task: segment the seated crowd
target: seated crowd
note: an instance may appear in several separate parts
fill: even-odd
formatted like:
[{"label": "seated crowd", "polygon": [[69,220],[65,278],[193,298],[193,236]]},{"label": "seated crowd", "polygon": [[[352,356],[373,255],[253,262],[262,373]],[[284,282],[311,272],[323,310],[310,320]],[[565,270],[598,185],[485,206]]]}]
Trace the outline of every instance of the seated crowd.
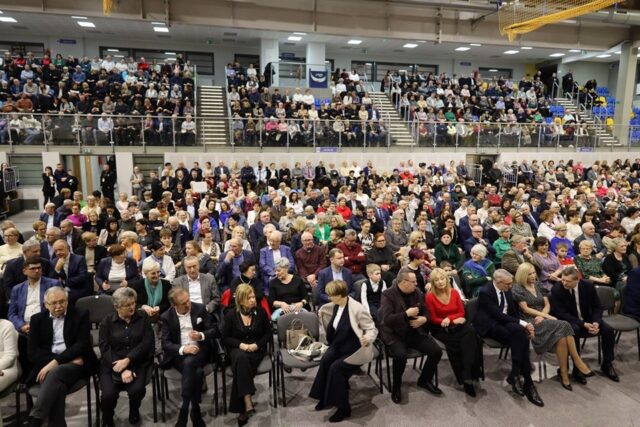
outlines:
[{"label": "seated crowd", "polygon": [[[540,70],[532,77],[528,74],[522,77],[519,82],[500,76],[484,79],[478,70],[469,76],[463,75],[450,77],[445,72],[440,75],[401,71],[392,73],[388,72],[382,83],[382,89],[388,91],[401,116],[414,124],[416,136],[422,144],[455,145],[495,144],[500,134],[502,145],[537,145],[539,138],[541,145],[571,144],[575,136],[589,136],[581,114],[570,112],[556,106],[550,95],[558,81],[554,74],[548,81],[543,82]],[[570,72],[563,77],[563,87],[568,76],[573,80]],[[589,81],[591,89],[595,91],[595,81]],[[570,83],[565,91],[571,91]],[[554,94],[559,97],[556,86]]]},{"label": "seated crowd", "polygon": [[[120,390],[129,393],[129,422],[136,425],[153,359],[166,369],[174,368],[182,372],[182,402],[176,426],[185,426],[190,415],[194,426],[205,425],[200,410],[205,364],[212,359],[212,339],[220,337],[230,359],[233,376],[229,410],[239,413],[238,425],[246,424],[254,412],[254,377],[273,339],[272,326],[291,313],[319,311],[329,344],[310,392],[318,411],[335,405],[332,423],[351,416],[347,382],[360,366],[372,360],[376,343],[393,359],[391,400],[402,402],[402,379],[408,357],[416,351],[427,357],[416,385],[435,395],[443,394],[434,378],[444,345],[458,384],[474,398],[482,364],[481,338],[490,338],[511,349],[512,367],[507,379],[512,391],[539,406],[545,405],[531,379],[530,342],[538,355],[553,350],[559,362],[558,378],[563,388],[572,390],[571,380],[584,385],[594,373],[580,355],[579,338],[599,336],[602,344],[602,374],[614,381],[620,381],[613,364],[616,335],[604,316],[597,286],[625,296],[624,314],[640,319],[640,161],[597,162],[587,167],[573,161],[522,163],[522,183],[495,182],[480,187],[469,179],[467,165],[402,162],[390,173],[378,171],[369,161],[363,168],[355,161],[340,168],[307,162],[303,175],[296,177],[284,163],[279,169],[257,165],[194,164],[192,168],[168,163],[148,181],[136,167],[132,180],[132,195],[120,192],[117,202],[96,191],[84,201],[81,192],[70,193],[66,179],[33,226],[35,234],[26,241],[9,219],[1,224],[0,260],[9,321],[19,336],[16,355],[28,385],[39,384],[41,395],[30,414],[32,426],[64,422],[63,396],[77,380],[99,370],[103,424],[111,426]],[[82,298],[97,294],[111,295],[116,310],[99,324],[100,359],[92,352],[86,311],[75,307]],[[189,182],[203,182],[209,190],[199,193],[192,190]],[[562,172],[563,179],[547,178]]]},{"label": "seated crowd", "polygon": [[315,99],[309,88],[303,92],[299,87],[292,91],[285,89],[283,94],[278,88],[271,89],[268,81],[253,68],[252,64],[245,68],[237,64],[227,66],[228,99],[233,119],[232,126],[235,144],[250,146],[283,146],[287,143],[293,146],[312,146],[314,141],[318,145],[362,146],[386,146],[388,131],[387,124],[378,107],[373,102],[356,72],[348,73],[344,69],[338,84],[333,89],[333,97],[329,103]]},{"label": "seated crowd", "polygon": [[0,108],[3,114],[0,124],[0,143],[9,142],[31,144],[42,143],[45,137],[48,143],[63,144],[74,144],[80,141],[87,145],[107,144],[111,142],[121,145],[139,144],[143,131],[148,144],[173,145],[173,132],[177,133],[178,143],[189,144],[195,143],[195,126],[191,118],[194,114],[194,66],[179,54],[174,62],[158,63],[155,59],[149,63],[143,56],[137,61],[131,57],[118,60],[109,55],[104,58],[76,58],[59,54],[52,58],[48,49],[42,58],[38,58],[31,52],[13,57],[7,52],[2,60],[0,88]]}]

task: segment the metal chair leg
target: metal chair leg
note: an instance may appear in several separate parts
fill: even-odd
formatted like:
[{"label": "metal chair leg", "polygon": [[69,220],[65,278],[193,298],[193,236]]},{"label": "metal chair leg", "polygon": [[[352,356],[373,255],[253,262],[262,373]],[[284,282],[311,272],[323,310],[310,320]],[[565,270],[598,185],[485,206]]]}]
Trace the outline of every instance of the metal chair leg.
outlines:
[{"label": "metal chair leg", "polygon": [[21,401],[20,396],[22,387],[21,384],[17,384],[16,387],[15,391],[16,409],[16,424],[17,426],[21,426],[21,416],[20,418]]},{"label": "metal chair leg", "polygon": [[219,415],[218,396],[218,372],[219,368],[216,363],[214,373],[214,386],[213,397],[214,413],[214,417],[216,417]]},{"label": "metal chair leg", "polygon": [[88,425],[90,427],[92,426],[92,418],[91,397],[91,378],[89,378],[86,386],[87,402]]},{"label": "metal chair leg", "polygon": [[600,335],[597,336],[598,350],[598,364],[600,364],[602,363],[601,350],[601,339]]},{"label": "metal chair leg", "polygon": [[153,415],[154,423],[158,423],[157,408],[158,391],[157,388],[157,371],[153,373],[152,382],[151,380],[152,386],[152,395]]}]

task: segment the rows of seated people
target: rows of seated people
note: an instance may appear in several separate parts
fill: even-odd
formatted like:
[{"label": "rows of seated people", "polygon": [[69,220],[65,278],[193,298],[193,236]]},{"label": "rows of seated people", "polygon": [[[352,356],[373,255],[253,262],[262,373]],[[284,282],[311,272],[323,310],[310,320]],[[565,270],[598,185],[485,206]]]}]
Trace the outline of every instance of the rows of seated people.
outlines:
[{"label": "rows of seated people", "polygon": [[497,135],[504,136],[501,145],[537,145],[535,136],[540,135],[540,145],[553,145],[556,140],[567,146],[578,136],[587,137],[588,133],[580,114],[566,111],[562,107],[554,105],[549,97],[549,88],[542,82],[540,71],[532,78],[526,74],[516,85],[510,78],[494,77],[487,81],[477,71],[471,76],[449,77],[445,72],[439,75],[414,73],[408,76],[405,72],[389,72],[382,86],[388,89],[392,100],[405,120],[413,122],[419,142],[428,144],[432,141],[438,145],[487,145],[497,145]]},{"label": "rows of seated people", "polygon": [[[126,390],[130,396],[129,422],[138,422],[147,369],[156,353],[162,363],[182,371],[183,400],[177,425],[186,425],[189,407],[194,425],[204,425],[199,407],[202,389],[202,364],[210,360],[209,338],[221,336],[230,355],[233,378],[229,406],[243,426],[255,412],[253,376],[272,338],[270,322],[332,302],[319,313],[331,320],[325,323],[330,347],[322,360],[310,396],[319,400],[317,411],[335,405],[334,422],[351,416],[346,382],[355,371],[344,358],[352,353],[358,364],[367,363],[373,353],[356,349],[370,347],[378,334],[393,359],[392,402],[402,402],[402,377],[409,347],[428,356],[417,385],[436,395],[443,393],[433,378],[442,352],[432,337],[445,344],[457,379],[468,395],[475,397],[479,351],[475,334],[497,340],[512,350],[513,367],[507,380],[513,391],[538,406],[545,405],[530,378],[529,340],[538,354],[556,351],[562,387],[572,390],[571,381],[585,384],[594,373],[580,357],[576,344],[578,337],[601,336],[603,353],[602,373],[613,381],[620,381],[612,362],[616,338],[602,313],[598,295],[625,293],[624,314],[640,320],[640,159],[596,162],[592,165],[560,160],[515,164],[520,181],[516,186],[501,179],[498,164],[485,186],[475,185],[464,162],[447,164],[402,162],[392,171],[380,171],[371,163],[297,164],[295,173],[286,165],[204,163],[165,165],[160,173],[146,177],[136,166],[131,177],[131,193],[121,191],[116,201],[97,191],[85,199],[80,191],[71,192],[69,175],[61,164],[43,174],[44,185],[56,191],[44,193],[46,204],[27,241],[10,220],[1,223],[0,261],[8,304],[8,327],[29,342],[19,356],[28,384],[40,383],[47,399],[39,399],[31,414],[35,426],[47,419],[54,424],[64,417],[64,396],[51,391],[71,386],[51,371],[61,369],[72,379],[80,378],[93,365],[88,337],[78,345],[89,352],[65,353],[72,343],[55,321],[87,323],[73,337],[88,335],[87,313],[73,306],[85,296],[112,294],[116,312],[103,320],[100,329],[102,412],[106,425],[111,425],[119,391]],[[472,330],[463,304],[478,304]],[[161,349],[153,353],[154,334],[160,334]],[[199,181],[206,183],[207,192],[193,191]],[[574,361],[574,371],[568,372],[568,354]]]},{"label": "rows of seated people", "polygon": [[309,88],[304,91],[298,88],[292,91],[286,89],[283,94],[278,88],[271,88],[265,79],[256,78],[256,71],[252,66],[245,68],[235,64],[227,77],[229,91],[227,95],[234,120],[232,125],[235,143],[239,145],[254,146],[283,146],[287,144],[294,146],[312,146],[315,140],[316,145],[367,146],[385,146],[387,142],[388,127],[379,109],[373,102],[360,80],[349,80],[347,74],[332,86],[333,97],[324,100],[316,99]]},{"label": "rows of seated people", "polygon": [[[49,143],[64,144],[81,142],[88,145],[107,144],[112,141],[120,145],[140,144],[143,130],[148,143],[170,145],[173,139],[172,131],[178,132],[178,143],[187,138],[192,143],[194,125],[187,125],[188,131],[184,132],[182,125],[186,117],[194,115],[194,68],[190,61],[184,61],[179,54],[174,62],[166,61],[161,64],[154,60],[148,63],[143,56],[137,61],[130,57],[116,62],[112,56],[79,59],[71,56],[64,59],[60,53],[52,60],[48,52],[41,58],[36,58],[31,52],[13,57],[6,53],[2,65],[2,79],[0,83],[0,100],[3,116],[0,122],[0,143],[8,142],[32,144],[41,143],[46,139]],[[180,135],[189,132],[189,136]]]}]

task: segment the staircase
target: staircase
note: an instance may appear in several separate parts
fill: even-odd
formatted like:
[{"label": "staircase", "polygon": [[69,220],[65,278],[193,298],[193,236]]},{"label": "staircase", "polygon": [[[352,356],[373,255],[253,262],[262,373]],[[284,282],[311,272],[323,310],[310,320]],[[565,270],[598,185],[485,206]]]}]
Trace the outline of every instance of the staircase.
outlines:
[{"label": "staircase", "polygon": [[[595,128],[595,135],[598,146],[603,147],[620,146],[622,145],[617,138],[607,131],[604,125],[596,127],[599,123],[596,123],[593,115],[588,110],[587,114],[581,113],[580,114],[581,119],[585,122],[588,128]],[[575,116],[577,111],[579,114],[578,108],[575,103],[566,98],[560,97],[554,99],[555,103],[563,107],[565,111],[567,111]]]},{"label": "staircase", "polygon": [[229,128],[229,122],[223,119],[229,115],[226,104],[227,100],[225,90],[223,86],[198,86],[198,103],[197,108],[198,124],[197,122],[199,139],[202,144],[221,146],[227,145],[230,141]]},{"label": "staircase", "polygon": [[382,117],[387,124],[391,137],[391,144],[399,146],[409,146],[414,145],[414,141],[410,132],[407,122],[403,121],[399,113],[395,108],[390,99],[385,92],[371,91],[369,95],[374,105],[378,107]]}]

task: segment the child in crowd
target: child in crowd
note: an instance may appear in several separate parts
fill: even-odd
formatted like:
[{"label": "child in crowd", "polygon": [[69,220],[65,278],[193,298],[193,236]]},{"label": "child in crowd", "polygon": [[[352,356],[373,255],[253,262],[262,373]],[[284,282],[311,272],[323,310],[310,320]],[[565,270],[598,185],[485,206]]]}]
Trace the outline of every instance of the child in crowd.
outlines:
[{"label": "child in crowd", "polygon": [[377,264],[369,264],[366,268],[366,273],[368,277],[362,284],[360,298],[361,302],[364,307],[371,315],[377,326],[378,324],[378,312],[380,305],[382,292],[387,289],[387,285],[382,278],[381,273],[381,267]]}]

